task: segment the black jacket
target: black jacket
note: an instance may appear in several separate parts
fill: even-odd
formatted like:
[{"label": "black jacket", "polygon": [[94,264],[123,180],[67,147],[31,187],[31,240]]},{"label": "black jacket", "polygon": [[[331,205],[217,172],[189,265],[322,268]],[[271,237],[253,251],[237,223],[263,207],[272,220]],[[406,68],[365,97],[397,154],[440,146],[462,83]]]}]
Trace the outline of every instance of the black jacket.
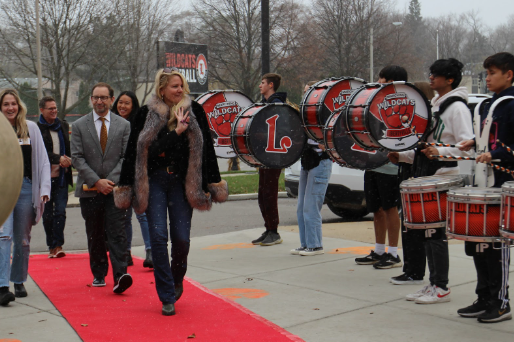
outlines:
[{"label": "black jacket", "polygon": [[[60,165],[60,155],[53,153],[53,142],[50,131],[49,126],[36,122],[41,132],[45,147],[47,151],[50,164],[55,165]],[[66,156],[71,157],[70,145],[69,132],[69,124],[65,120],[61,120],[61,127],[65,144],[65,152]],[[68,167],[65,173],[65,179],[67,183],[72,186],[73,184],[72,170],[71,167]]]},{"label": "black jacket", "polygon": [[267,100],[264,98],[262,98],[262,103],[286,103],[287,95],[287,93],[285,92],[274,92]]}]

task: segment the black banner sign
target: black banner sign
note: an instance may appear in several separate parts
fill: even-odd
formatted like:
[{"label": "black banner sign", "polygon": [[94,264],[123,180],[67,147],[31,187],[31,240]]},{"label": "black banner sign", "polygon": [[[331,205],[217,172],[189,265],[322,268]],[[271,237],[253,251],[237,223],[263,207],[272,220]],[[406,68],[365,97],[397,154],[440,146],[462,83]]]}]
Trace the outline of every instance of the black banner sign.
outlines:
[{"label": "black banner sign", "polygon": [[176,67],[185,77],[190,87],[191,93],[203,93],[208,91],[208,74],[207,45],[172,42],[157,42],[157,48],[158,68],[169,68]]}]

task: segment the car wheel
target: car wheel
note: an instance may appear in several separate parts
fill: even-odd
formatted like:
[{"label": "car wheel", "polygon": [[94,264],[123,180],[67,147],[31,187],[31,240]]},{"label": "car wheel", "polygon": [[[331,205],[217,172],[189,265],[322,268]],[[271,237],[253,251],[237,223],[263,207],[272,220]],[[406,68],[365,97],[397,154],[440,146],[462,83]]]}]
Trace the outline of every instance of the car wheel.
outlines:
[{"label": "car wheel", "polygon": [[368,212],[366,208],[356,209],[350,209],[340,208],[335,206],[330,202],[328,202],[327,205],[330,210],[336,215],[348,220],[353,219],[359,219],[363,217],[368,214]]}]

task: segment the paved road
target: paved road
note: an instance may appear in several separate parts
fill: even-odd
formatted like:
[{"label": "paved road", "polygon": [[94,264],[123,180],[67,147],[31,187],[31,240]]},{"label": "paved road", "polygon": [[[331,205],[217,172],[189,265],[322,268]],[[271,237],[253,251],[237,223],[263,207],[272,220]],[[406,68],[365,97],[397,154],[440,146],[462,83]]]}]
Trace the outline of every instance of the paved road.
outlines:
[{"label": "paved road", "polygon": [[[203,212],[195,211],[193,217],[191,237],[196,237],[243,230],[253,228],[263,227],[263,222],[258,205],[257,200],[245,200],[241,201],[230,201],[223,204],[215,204],[210,212]],[[87,245],[85,230],[84,221],[81,215],[80,208],[67,208],[67,220],[65,232],[65,250],[87,250]],[[278,201],[279,205],[280,225],[284,226],[297,225],[296,212],[296,206],[297,200],[290,198],[283,198]],[[37,226],[33,227],[31,245],[31,252],[43,252],[47,250],[45,232],[41,221]],[[139,246],[143,245],[143,241],[137,220],[134,214],[132,222],[133,224],[133,246]],[[327,223],[344,222],[341,218],[332,213],[325,204],[322,210],[323,222]]]}]

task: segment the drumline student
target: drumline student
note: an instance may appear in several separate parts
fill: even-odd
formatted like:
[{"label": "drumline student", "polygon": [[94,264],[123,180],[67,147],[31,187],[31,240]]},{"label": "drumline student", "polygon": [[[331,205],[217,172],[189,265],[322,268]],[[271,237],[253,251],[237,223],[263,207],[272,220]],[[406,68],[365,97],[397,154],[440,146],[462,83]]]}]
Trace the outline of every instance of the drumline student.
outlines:
[{"label": "drumline student", "polygon": [[[400,220],[398,212],[399,198],[398,167],[392,163],[388,163],[375,169],[365,171],[364,178],[364,187],[367,207],[369,211],[374,214],[375,246],[375,250],[371,250],[370,254],[365,257],[355,259],[355,262],[360,265],[372,265],[377,269],[386,269],[403,266],[401,260],[397,253],[400,228]],[[407,72],[403,67],[392,65],[384,68],[380,71],[378,83],[390,83],[394,81],[408,81],[408,76]],[[387,234],[389,244],[387,252],[385,244],[386,238]]]},{"label": "drumline student", "polygon": [[[270,246],[282,243],[283,240],[278,232],[279,217],[278,206],[278,182],[282,169],[264,168],[259,168],[259,176],[258,199],[259,206],[265,223],[265,232],[258,238],[252,241],[253,245]],[[283,92],[276,92],[280,86],[281,76],[274,73],[267,73],[262,76],[261,84],[259,86],[260,92],[263,97],[262,103],[286,103],[287,93]]]},{"label": "drumline student", "polygon": [[[463,64],[455,59],[439,59],[431,65],[429,77],[431,87],[439,94],[432,99],[433,124],[428,136],[427,142],[454,144],[473,138],[473,134],[469,110],[467,106],[468,93],[466,87],[458,87],[461,81]],[[430,283],[417,292],[407,295],[406,299],[421,304],[430,304],[450,301],[450,288],[448,288],[449,254],[445,228],[436,228],[437,232],[429,235],[429,231],[424,229],[425,235],[424,240],[414,239],[409,240],[409,250],[415,253],[416,249],[425,249],[430,275]],[[432,155],[444,155],[461,156],[471,154],[452,147],[424,147],[421,151],[391,152],[388,155],[393,163],[404,162],[413,163],[413,172],[415,177],[435,175],[456,175],[460,173],[457,162],[440,161],[433,158]],[[412,234],[413,229],[408,229],[407,235]],[[411,265],[417,268],[425,267],[423,265]]]},{"label": "drumline student", "polygon": [[[478,298],[472,305],[458,310],[458,314],[464,317],[477,317],[478,321],[484,323],[493,323],[512,319],[508,296],[508,284],[510,257],[509,245],[502,243],[485,243],[465,242],[465,250],[467,255],[473,256],[477,277],[476,293]],[[514,100],[507,100],[498,104],[492,117],[493,121],[489,133],[489,152],[484,153],[477,157],[476,162],[488,163],[493,159],[502,160],[497,165],[510,169],[514,169],[514,156],[498,143],[497,139],[514,149],[514,137],[512,133],[514,129]],[[489,103],[480,110],[480,116],[482,127],[492,105],[504,96],[514,96],[513,78],[514,72],[514,56],[506,52],[501,52],[488,57],[482,64],[487,71],[486,82],[488,89],[494,93]],[[504,182],[513,180],[511,175],[493,169],[495,181],[493,187],[501,187]],[[470,140],[461,144],[461,150],[468,150],[475,145],[475,140]]]}]

